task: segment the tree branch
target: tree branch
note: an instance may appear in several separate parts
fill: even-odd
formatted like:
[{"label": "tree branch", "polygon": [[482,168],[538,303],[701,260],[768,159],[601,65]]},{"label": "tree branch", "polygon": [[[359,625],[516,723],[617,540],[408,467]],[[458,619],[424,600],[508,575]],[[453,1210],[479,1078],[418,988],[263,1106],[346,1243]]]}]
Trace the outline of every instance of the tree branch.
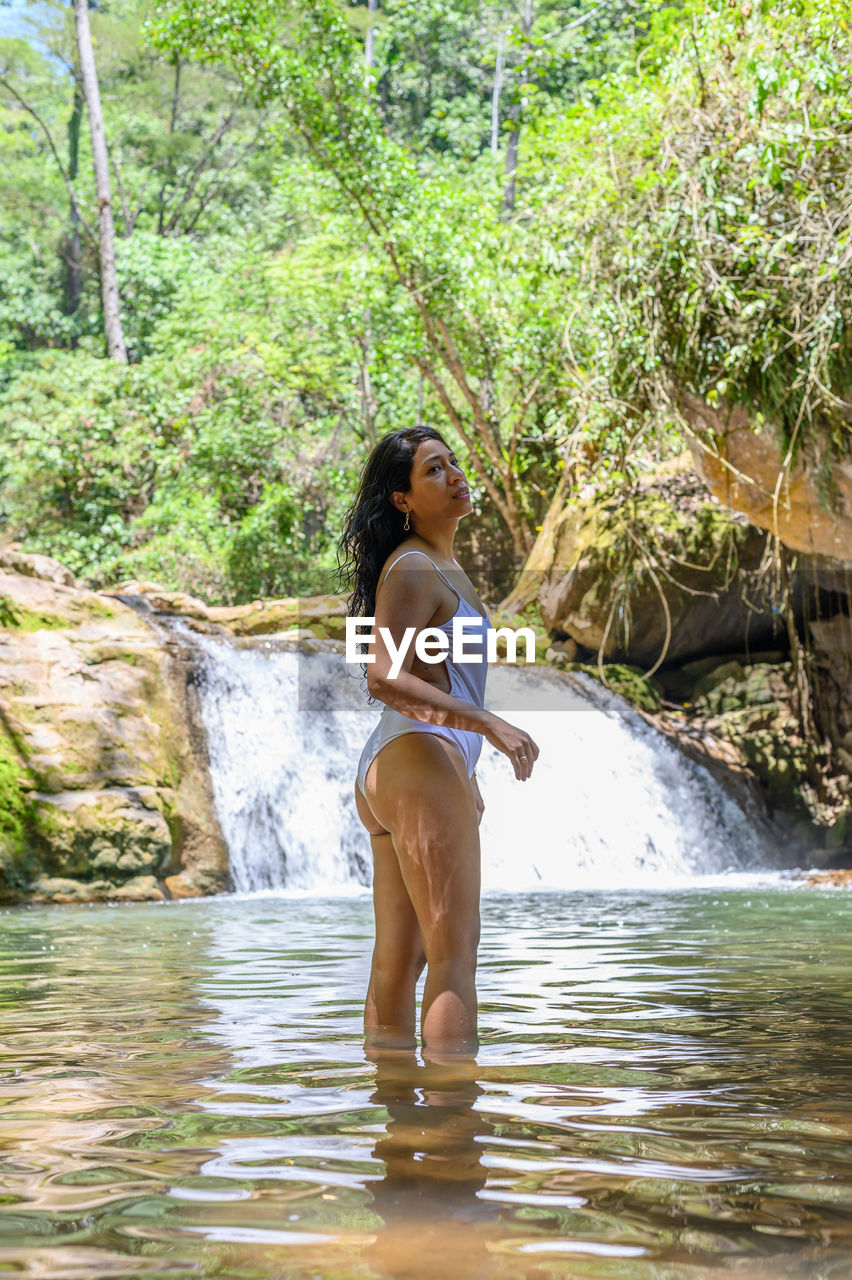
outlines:
[{"label": "tree branch", "polygon": [[0,83],[13,97],[26,112],[32,116],[42,130],[44,134],[66,187],[72,207],[80,224],[90,239],[95,240],[93,231],[80,212],[79,205],[73,184],[63,164],[53,140],[49,127],[35,108],[31,106],[13,86],[4,75],[0,74]]},{"label": "tree branch", "polygon": [[191,175],[183,194],[177,206],[173,212],[164,230],[164,234],[171,234],[175,229],[181,213],[193,195],[198,182],[212,153],[230,127],[236,116],[236,109],[232,108],[227,115],[222,117],[208,143],[202,152]]},{"label": "tree branch", "polygon": [[508,527],[512,529],[509,509],[499,490],[494,484],[483,464],[476,446],[475,440],[471,437],[446,388],[439,376],[428,362],[421,358],[411,357],[412,361],[433,386],[451,422],[465,445],[475,469],[485,488]]}]

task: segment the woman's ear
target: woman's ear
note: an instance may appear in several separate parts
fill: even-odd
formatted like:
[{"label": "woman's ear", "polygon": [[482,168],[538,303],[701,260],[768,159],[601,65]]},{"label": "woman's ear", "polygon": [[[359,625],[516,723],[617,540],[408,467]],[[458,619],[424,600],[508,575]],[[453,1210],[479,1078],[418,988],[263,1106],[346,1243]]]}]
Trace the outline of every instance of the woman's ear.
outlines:
[{"label": "woman's ear", "polygon": [[401,491],[394,491],[389,496],[391,504],[400,512],[404,513],[409,509],[405,494]]}]

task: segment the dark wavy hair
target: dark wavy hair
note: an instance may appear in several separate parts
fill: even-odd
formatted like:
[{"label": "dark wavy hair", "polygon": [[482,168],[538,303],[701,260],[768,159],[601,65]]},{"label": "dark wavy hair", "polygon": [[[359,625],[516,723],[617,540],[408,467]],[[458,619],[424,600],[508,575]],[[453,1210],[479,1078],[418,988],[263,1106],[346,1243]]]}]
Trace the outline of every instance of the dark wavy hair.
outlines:
[{"label": "dark wavy hair", "polygon": [[447,445],[438,431],[429,427],[419,426],[390,432],[379,440],[366,461],[355,498],[344,518],[343,531],[338,544],[338,577],[340,588],[349,592],[347,607],[349,616],[374,616],[377,583],[383,564],[393,550],[405,537],[404,516],[389,499],[392,492],[409,490],[413,459],[419,445],[426,440],[435,440]]}]

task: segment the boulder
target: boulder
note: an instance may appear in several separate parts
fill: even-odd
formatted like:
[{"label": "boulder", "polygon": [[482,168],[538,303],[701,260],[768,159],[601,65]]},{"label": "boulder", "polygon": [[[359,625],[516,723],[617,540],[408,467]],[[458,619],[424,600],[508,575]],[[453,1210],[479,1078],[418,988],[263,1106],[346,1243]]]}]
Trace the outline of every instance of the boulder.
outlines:
[{"label": "boulder", "polygon": [[795,814],[826,826],[835,818],[831,798],[818,793],[818,781],[823,768],[821,746],[804,738],[795,711],[795,680],[792,664],[755,663],[744,668],[736,661],[718,667],[696,683],[694,702],[690,708],[691,718],[700,721],[703,731],[732,745],[764,787],[772,808]]},{"label": "boulder", "polygon": [[60,876],[88,877],[93,874],[118,884],[129,877],[162,873],[171,869],[173,844],[169,828],[163,813],[164,801],[157,788],[109,787],[101,790],[79,790],[48,794],[35,793],[32,798],[39,806],[39,842],[44,850],[44,863],[51,872]]},{"label": "boulder", "polygon": [[745,514],[752,524],[776,534],[789,549],[852,567],[852,458],[836,459],[828,472],[824,464],[800,454],[792,465],[785,467],[786,453],[778,442],[777,434],[768,423],[756,430],[753,418],[740,406],[727,406],[723,400],[713,407],[691,395],[681,395],[681,409],[696,431],[689,443],[696,469],[714,495],[728,507]]},{"label": "boulder", "polygon": [[0,814],[0,897],[102,900],[135,883],[131,895],[152,897],[148,877],[160,886],[154,896],[165,897],[164,877],[182,875],[188,891],[205,892],[228,885],[227,849],[218,827],[205,761],[189,712],[187,677],[151,626],[125,604],[74,585],[53,569],[36,563],[39,574],[20,572],[19,560],[0,569]]},{"label": "boulder", "polygon": [[663,661],[670,663],[751,647],[759,649],[777,644],[785,632],[771,597],[771,584],[763,570],[767,536],[742,515],[724,509],[694,470],[688,453],[648,474],[630,498],[603,500],[591,492],[557,496],[515,590],[502,607],[517,610],[537,594],[545,626],[610,662],[627,662],[650,668]]},{"label": "boulder", "polygon": [[0,567],[12,572],[67,586],[74,586],[76,580],[69,569],[53,558],[45,555],[21,552],[17,546],[0,547]]},{"label": "boulder", "polygon": [[821,730],[837,750],[841,766],[847,774],[852,774],[852,617],[840,615],[830,619],[810,621],[811,679],[813,688],[816,718]]}]

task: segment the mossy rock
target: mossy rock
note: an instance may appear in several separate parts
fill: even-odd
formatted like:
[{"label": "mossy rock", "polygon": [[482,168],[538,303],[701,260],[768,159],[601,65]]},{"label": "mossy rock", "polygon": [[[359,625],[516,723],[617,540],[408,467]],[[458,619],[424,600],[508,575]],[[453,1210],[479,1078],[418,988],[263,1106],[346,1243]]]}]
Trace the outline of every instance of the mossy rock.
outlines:
[{"label": "mossy rock", "polygon": [[168,825],[158,805],[155,789],[138,789],[68,792],[57,795],[36,796],[39,808],[36,847],[46,868],[54,875],[87,877],[92,875],[117,882],[142,874],[156,874],[171,870],[172,844]]},{"label": "mossy rock", "polygon": [[696,474],[687,453],[648,473],[631,492],[618,496],[595,493],[570,493],[560,486],[518,584],[506,603],[509,609],[536,597],[547,630],[568,636],[589,651],[602,653],[605,663],[621,662],[650,669],[661,659],[670,664],[752,647],[767,648],[783,634],[782,622],[772,608],[766,576],[760,571],[766,536],[743,517],[724,509]]},{"label": "mossy rock", "polygon": [[597,664],[567,663],[564,669],[572,671],[581,671],[592,677],[609,689],[623,697],[635,707],[652,714],[658,712],[662,705],[662,698],[659,690],[652,680],[646,676],[639,667],[623,664],[604,664],[602,673]]},{"label": "mossy rock", "polygon": [[[205,876],[220,890],[228,886],[227,852],[218,827],[203,747],[189,711],[189,668],[181,669],[174,647],[164,648],[160,633],[122,602],[104,599],[65,581],[59,567],[48,566],[54,577],[10,572],[0,566],[0,595],[6,599],[6,627],[0,625],[0,728],[0,898],[19,900],[45,879],[72,881],[89,887],[79,890],[85,901],[141,877],[182,873]],[[50,900],[77,900],[67,885],[51,890]]]},{"label": "mossy rock", "polygon": [[742,759],[761,782],[773,807],[793,812],[811,813],[810,789],[824,767],[824,752],[821,744],[804,740],[794,711],[793,676],[791,664],[756,663],[745,668],[735,662],[722,665],[698,684],[704,688],[689,709],[692,717],[698,719],[709,733],[732,744]]},{"label": "mossy rock", "polygon": [[37,870],[37,862],[32,849],[32,838],[35,821],[35,807],[32,797],[33,780],[29,775],[12,737],[0,721],[0,895],[13,896],[25,892]]}]

